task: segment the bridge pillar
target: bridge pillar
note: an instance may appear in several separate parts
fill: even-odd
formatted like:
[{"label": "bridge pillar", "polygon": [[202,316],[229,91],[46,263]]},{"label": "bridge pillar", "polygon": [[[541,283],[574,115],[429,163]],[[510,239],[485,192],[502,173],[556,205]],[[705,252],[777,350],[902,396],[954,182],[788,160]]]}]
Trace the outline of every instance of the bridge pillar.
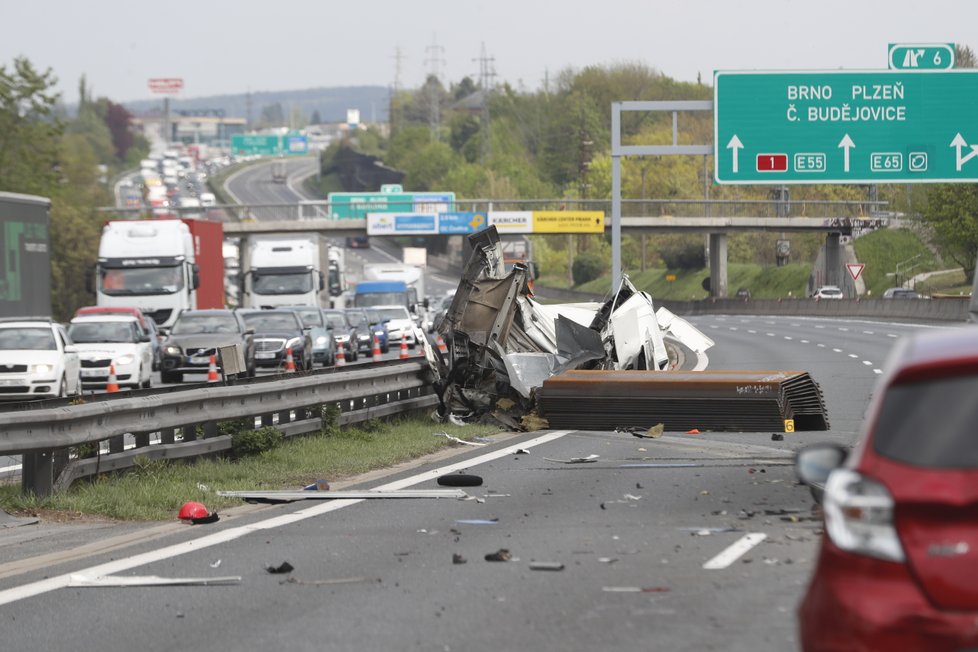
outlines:
[{"label": "bridge pillar", "polygon": [[717,298],[724,298],[728,296],[727,279],[727,235],[723,233],[709,233],[709,255],[711,296]]},{"label": "bridge pillar", "polygon": [[844,257],[844,248],[841,243],[841,233],[827,233],[825,242],[824,273],[823,277],[825,285],[834,285],[839,287],[843,287],[842,269]]}]

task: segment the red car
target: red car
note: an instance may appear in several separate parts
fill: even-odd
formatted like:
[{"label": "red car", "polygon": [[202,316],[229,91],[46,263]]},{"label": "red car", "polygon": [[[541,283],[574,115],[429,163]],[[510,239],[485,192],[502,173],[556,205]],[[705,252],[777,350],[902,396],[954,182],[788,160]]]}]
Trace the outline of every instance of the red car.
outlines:
[{"label": "red car", "polygon": [[804,651],[843,650],[957,651],[978,650],[978,327],[920,333],[898,343],[875,390],[858,443],[850,454],[837,445],[814,445],[798,452],[797,471],[823,505],[825,534],[814,574],[799,610],[800,636]]}]

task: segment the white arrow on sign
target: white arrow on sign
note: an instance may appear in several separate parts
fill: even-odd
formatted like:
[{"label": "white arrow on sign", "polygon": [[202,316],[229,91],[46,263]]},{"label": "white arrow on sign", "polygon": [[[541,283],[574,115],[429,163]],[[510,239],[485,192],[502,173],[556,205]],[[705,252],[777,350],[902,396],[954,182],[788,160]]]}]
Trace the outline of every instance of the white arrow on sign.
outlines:
[{"label": "white arrow on sign", "polygon": [[962,148],[969,146],[960,133],[957,133],[950,146],[956,148],[956,170],[960,172],[963,164],[972,158],[978,156],[978,145],[970,145],[972,151],[966,155],[962,157]]},{"label": "white arrow on sign", "polygon": [[850,172],[850,149],[856,146],[848,134],[845,134],[837,147],[844,148],[844,172]]},{"label": "white arrow on sign", "polygon": [[739,167],[738,155],[740,149],[744,147],[737,135],[735,133],[725,148],[732,149],[732,173],[738,173]]},{"label": "white arrow on sign", "polygon": [[864,264],[846,264],[847,269],[854,281],[858,279],[865,266]]}]

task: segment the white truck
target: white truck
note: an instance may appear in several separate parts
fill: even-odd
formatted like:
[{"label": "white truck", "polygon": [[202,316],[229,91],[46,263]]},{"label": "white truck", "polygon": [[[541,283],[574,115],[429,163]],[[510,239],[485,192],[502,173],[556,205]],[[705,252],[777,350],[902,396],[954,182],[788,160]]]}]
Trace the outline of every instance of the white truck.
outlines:
[{"label": "white truck", "polygon": [[181,309],[192,308],[218,308],[224,306],[221,246],[223,228],[220,223],[201,220],[160,219],[156,220],[123,220],[107,222],[103,228],[96,271],[96,303],[100,306],[138,308],[163,328],[172,325]]},{"label": "white truck", "polygon": [[[405,305],[411,313],[416,322],[421,326],[427,319],[427,303],[424,280],[424,270],[414,265],[399,263],[377,263],[363,265],[363,280],[368,281],[399,281],[405,283],[407,290]],[[356,300],[361,301],[359,292]]]},{"label": "white truck", "polygon": [[329,267],[327,242],[315,234],[296,234],[282,237],[264,237],[251,241],[249,245],[245,286],[244,307],[264,308],[301,305],[323,307],[329,306],[329,293],[326,281],[326,273]]},{"label": "white truck", "polygon": [[271,166],[272,180],[276,183],[286,183],[287,179],[287,163],[285,159],[277,159],[272,162]]},{"label": "white truck", "polygon": [[340,309],[345,308],[344,294],[347,288],[345,273],[345,250],[341,247],[333,245],[328,245],[328,260],[327,283],[329,298],[329,308]]}]

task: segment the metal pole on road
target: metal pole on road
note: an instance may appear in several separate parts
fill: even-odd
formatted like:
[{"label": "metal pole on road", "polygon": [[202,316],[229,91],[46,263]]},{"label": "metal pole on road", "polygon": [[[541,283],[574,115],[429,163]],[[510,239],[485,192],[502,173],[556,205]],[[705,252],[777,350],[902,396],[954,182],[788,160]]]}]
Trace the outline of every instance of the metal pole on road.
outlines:
[{"label": "metal pole on road", "polygon": [[612,146],[612,283],[611,292],[614,293],[621,283],[622,272],[621,267],[621,175],[620,134],[621,102],[612,102],[612,126],[611,130]]}]

